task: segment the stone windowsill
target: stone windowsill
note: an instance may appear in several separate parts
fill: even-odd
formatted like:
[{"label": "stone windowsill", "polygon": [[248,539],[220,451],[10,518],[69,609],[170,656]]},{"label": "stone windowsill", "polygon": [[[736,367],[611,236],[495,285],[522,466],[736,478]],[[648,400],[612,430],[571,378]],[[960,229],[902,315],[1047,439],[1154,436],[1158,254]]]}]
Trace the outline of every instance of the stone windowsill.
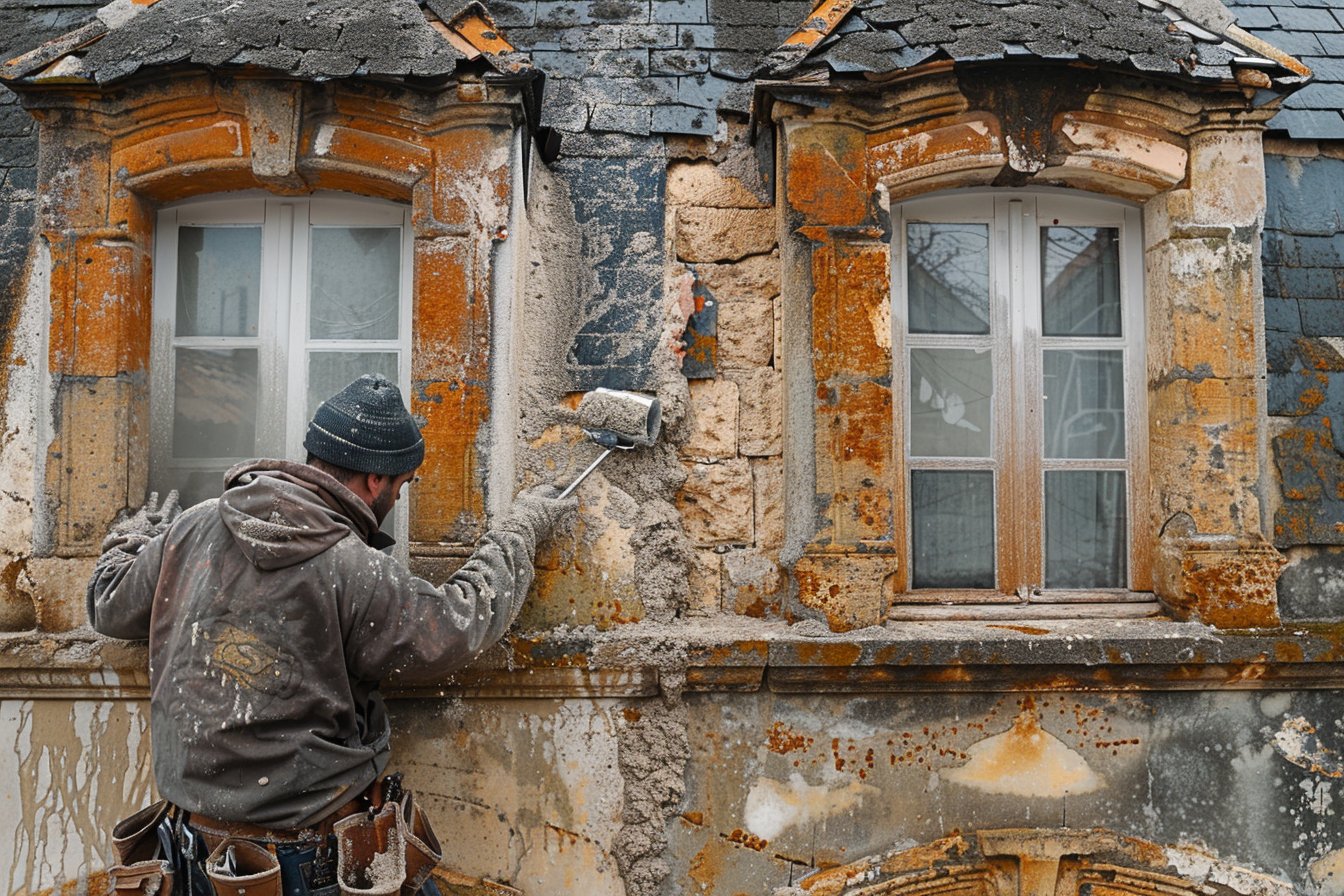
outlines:
[{"label": "stone windowsill", "polygon": [[[810,622],[795,625],[739,617],[689,618],[673,624],[634,623],[603,632],[588,628],[517,634],[438,686],[389,687],[391,696],[532,697],[649,697],[663,690],[812,692],[816,693],[1059,690],[1300,689],[1344,686],[1344,624],[1305,623],[1267,630],[1229,632],[1161,619],[901,622],[835,635]],[[143,699],[147,686],[145,645],[109,640],[83,629],[63,634],[11,634],[0,636],[0,698]]]}]

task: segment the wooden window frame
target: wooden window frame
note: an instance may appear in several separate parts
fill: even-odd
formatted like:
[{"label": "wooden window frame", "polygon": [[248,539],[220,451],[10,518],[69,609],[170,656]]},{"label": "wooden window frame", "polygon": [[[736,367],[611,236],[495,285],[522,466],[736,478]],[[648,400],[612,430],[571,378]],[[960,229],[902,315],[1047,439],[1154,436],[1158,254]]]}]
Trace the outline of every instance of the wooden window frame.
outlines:
[{"label": "wooden window frame", "polygon": [[[1128,203],[1048,191],[970,191],[913,199],[893,208],[892,287],[893,390],[899,446],[894,458],[897,543],[904,556],[895,595],[898,603],[1127,603],[1151,601],[1150,559],[1152,542],[1143,523],[1147,518],[1147,409],[1144,355],[1146,326],[1141,213]],[[912,588],[913,546],[909,476],[913,469],[990,470],[995,474],[995,585],[994,589]],[[1126,588],[1044,589],[1044,473],[1069,469],[1125,471],[1127,492],[1127,553]],[[907,333],[906,225],[910,221],[937,223],[984,223],[988,225],[991,303],[991,334],[980,336]],[[979,347],[991,351],[994,381],[990,459],[912,458],[908,412],[910,349],[922,347],[937,348]],[[1060,348],[1123,350],[1125,385],[1125,458],[1104,460],[1045,459],[1043,439],[1042,359],[1045,349]],[[1120,235],[1120,286],[1123,325],[1121,337],[1046,337],[1040,322],[1040,259],[1036,235],[1047,220],[1054,224],[1115,227]],[[1021,519],[1037,521],[1035,526],[1015,525]]]}]

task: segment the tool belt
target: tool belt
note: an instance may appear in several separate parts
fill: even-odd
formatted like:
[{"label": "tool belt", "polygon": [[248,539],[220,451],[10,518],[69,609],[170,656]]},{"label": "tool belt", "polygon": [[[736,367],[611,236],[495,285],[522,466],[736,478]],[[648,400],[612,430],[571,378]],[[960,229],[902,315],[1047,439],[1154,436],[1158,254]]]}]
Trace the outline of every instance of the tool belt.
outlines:
[{"label": "tool belt", "polygon": [[[161,800],[115,825],[112,838],[119,863],[108,870],[114,896],[191,896],[187,880],[202,869],[215,896],[281,896],[283,888],[281,853],[294,847],[314,849],[316,859],[301,873],[322,877],[321,885],[338,884],[342,896],[415,896],[443,856],[441,846],[413,793],[401,790],[400,775],[392,775],[370,787],[371,795],[351,802],[314,827],[292,830],[270,829],[251,824],[212,819],[178,810]],[[318,881],[308,879],[307,886],[318,889]]]}]

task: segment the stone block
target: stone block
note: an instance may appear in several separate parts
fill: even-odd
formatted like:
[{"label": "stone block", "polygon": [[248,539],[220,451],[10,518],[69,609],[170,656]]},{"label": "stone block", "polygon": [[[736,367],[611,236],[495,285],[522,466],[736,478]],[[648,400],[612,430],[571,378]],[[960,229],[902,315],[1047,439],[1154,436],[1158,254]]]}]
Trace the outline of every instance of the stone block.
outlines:
[{"label": "stone block", "polygon": [[888,579],[898,570],[896,557],[885,554],[806,554],[796,562],[793,571],[797,584],[797,597],[802,607],[822,613],[832,631],[841,632],[880,624],[887,609]]},{"label": "stone block", "polygon": [[709,208],[764,208],[770,205],[770,198],[758,195],[736,175],[740,169],[736,166],[719,165],[709,161],[674,162],[669,166],[667,176],[667,204],[673,206],[699,206]]},{"label": "stone block", "polygon": [[676,499],[681,512],[687,536],[695,546],[744,545],[752,543],[753,497],[751,469],[747,460],[740,458],[713,464],[697,463],[690,465],[687,479]]},{"label": "stone block", "polygon": [[699,461],[726,460],[738,454],[739,408],[739,387],[736,382],[726,379],[693,380],[689,385],[690,405],[688,417],[690,436],[680,450],[682,457]]},{"label": "stone block", "polygon": [[1184,620],[1194,619],[1219,628],[1239,629],[1277,626],[1279,622],[1276,581],[1287,561],[1278,551],[1258,538],[1238,536],[1207,536],[1196,533],[1177,534],[1169,532],[1159,545],[1154,565],[1154,580],[1158,596],[1177,618]]},{"label": "stone block", "polygon": [[763,458],[750,461],[753,479],[755,543],[758,548],[770,552],[776,552],[783,546],[785,537],[785,486],[783,461],[779,458]]},{"label": "stone block", "polygon": [[868,169],[865,137],[861,129],[837,125],[818,125],[799,129],[791,134],[786,177],[788,205],[812,224],[839,226],[856,226],[869,220],[872,191],[862,173]]},{"label": "stone block", "polygon": [[743,299],[720,302],[718,308],[718,365],[725,371],[768,366],[774,357],[775,343],[775,302],[767,299]]},{"label": "stone block", "polygon": [[96,557],[80,558],[32,558],[27,564],[27,571],[32,583],[36,627],[38,631],[55,633],[73,630],[87,624],[87,614],[84,597],[86,585],[92,573]]},{"label": "stone block", "polygon": [[722,556],[717,550],[709,548],[693,549],[691,563],[688,571],[689,585],[686,611],[688,615],[701,617],[715,615],[719,612],[721,604],[722,587]]},{"label": "stone block", "polygon": [[742,371],[733,371],[729,375],[737,384],[739,392],[738,431],[738,453],[750,457],[778,456],[782,449],[783,417],[783,378],[781,372],[769,366]]},{"label": "stone block", "polygon": [[755,299],[768,300],[777,297],[780,292],[780,261],[778,251],[766,254],[754,255],[730,264],[697,263],[694,267],[695,278],[702,283],[707,291],[722,303],[728,303],[743,299]]},{"label": "stone block", "polygon": [[816,292],[813,298],[812,335],[815,374],[818,380],[889,377],[892,368],[889,248],[883,244],[833,244],[819,246],[813,251],[812,266]]},{"label": "stone block", "polygon": [[769,254],[777,245],[777,225],[773,209],[722,209],[695,207],[683,207],[676,210],[676,227],[675,246],[678,259],[688,262],[726,262],[737,261],[752,255]]},{"label": "stone block", "polygon": [[144,494],[128,494],[131,452],[144,453],[147,442],[145,405],[148,398],[143,384],[117,378],[88,378],[58,382],[56,389],[55,418],[58,433],[49,446],[46,468],[46,488],[55,505],[54,552],[61,556],[96,555],[107,530],[120,510],[143,503]]},{"label": "stone block", "polygon": [[722,558],[724,591],[723,596],[724,609],[738,615],[763,618],[781,615],[781,598],[787,580],[776,561],[767,553],[755,548],[746,548],[725,553]]}]

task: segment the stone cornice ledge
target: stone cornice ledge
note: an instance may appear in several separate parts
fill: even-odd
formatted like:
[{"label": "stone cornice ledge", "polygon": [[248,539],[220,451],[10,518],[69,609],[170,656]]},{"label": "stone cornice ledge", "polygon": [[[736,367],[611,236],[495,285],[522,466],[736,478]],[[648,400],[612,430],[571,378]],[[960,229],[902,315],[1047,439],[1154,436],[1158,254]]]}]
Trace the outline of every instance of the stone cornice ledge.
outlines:
[{"label": "stone cornice ledge", "polygon": [[[836,635],[809,621],[793,625],[739,617],[689,618],[672,623],[632,623],[601,632],[590,627],[513,634],[467,668],[432,686],[391,684],[387,691],[392,698],[460,697],[481,698],[642,697],[668,692],[767,690],[780,693],[935,693],[956,692],[1344,688],[1344,623],[1307,623],[1243,632],[1218,631],[1202,625],[1161,620],[1006,621],[891,623]],[[145,645],[106,640],[83,628],[66,634],[0,634],[0,699],[142,699],[147,693]]]}]

